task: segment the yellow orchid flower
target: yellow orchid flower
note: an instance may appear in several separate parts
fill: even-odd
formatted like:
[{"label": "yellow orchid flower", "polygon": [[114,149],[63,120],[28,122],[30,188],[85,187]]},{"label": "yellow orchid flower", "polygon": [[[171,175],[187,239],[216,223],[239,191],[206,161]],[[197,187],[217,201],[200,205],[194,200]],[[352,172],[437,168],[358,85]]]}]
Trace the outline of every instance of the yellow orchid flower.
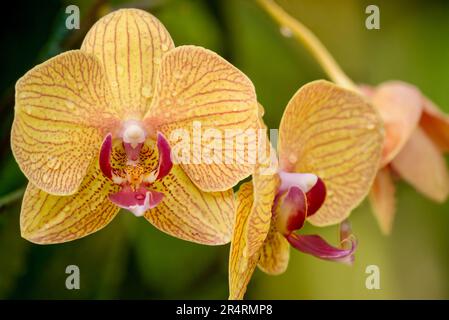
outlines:
[{"label": "yellow orchid flower", "polygon": [[240,161],[212,162],[198,161],[197,149],[204,147],[204,141],[184,141],[192,161],[174,161],[180,157],[172,150],[180,136],[171,135],[178,130],[193,130],[196,120],[204,129],[213,128],[222,131],[238,132],[220,137],[220,145],[229,146],[236,153],[246,152],[251,141],[238,139],[240,131],[257,127],[258,109],[254,86],[245,75],[218,55],[204,48],[193,46],[175,46],[169,34],[162,24],[152,15],[138,9],[123,9],[109,14],[98,21],[87,34],[80,49],[63,53],[33,68],[16,83],[15,117],[12,129],[11,143],[14,156],[29,182],[23,201],[20,223],[22,236],[30,241],[41,244],[59,243],[84,237],[106,226],[122,207],[144,217],[160,230],[185,240],[212,245],[227,243],[231,237],[234,212],[234,197],[231,187],[254,171],[254,164]]},{"label": "yellow orchid flower", "polygon": [[447,200],[449,193],[449,173],[442,153],[449,152],[449,116],[443,113],[413,85],[398,81],[388,81],[374,88],[366,85],[357,86],[343,71],[318,38],[305,26],[286,12],[272,0],[257,0],[261,7],[280,25],[290,30],[293,36],[307,48],[323,69],[335,83],[358,92],[366,96],[378,110],[385,125],[386,133],[384,143],[380,168],[369,196],[372,209],[382,232],[387,235],[391,232],[395,214],[395,189],[393,178],[396,175],[402,178],[427,197],[437,202],[443,202]]},{"label": "yellow orchid flower", "polygon": [[[230,253],[229,272],[230,299],[242,299],[257,264],[261,270],[269,274],[279,274],[285,271],[288,265],[290,245],[302,252],[327,260],[351,263],[356,244],[346,223],[341,226],[341,248],[333,247],[317,235],[300,235],[293,232],[302,228],[306,220],[319,227],[341,223],[367,194],[377,171],[380,159],[383,136],[382,124],[375,109],[360,95],[350,90],[344,89],[326,81],[315,81],[304,86],[295,94],[286,107],[280,124],[278,151],[279,162],[277,171],[272,174],[266,174],[266,161],[259,164],[252,181],[242,185],[237,194],[236,217]],[[351,243],[349,249],[344,245]]]},{"label": "yellow orchid flower", "polygon": [[362,92],[371,99],[372,104],[378,109],[384,122],[386,136],[383,148],[381,167],[375,181],[369,198],[375,215],[384,234],[389,234],[392,228],[395,212],[395,188],[392,176],[397,175],[409,183],[418,191],[430,199],[437,202],[445,202],[449,194],[449,174],[443,154],[449,150],[449,116],[444,114],[414,86],[400,81],[388,81],[375,88],[368,86],[361,86]]}]

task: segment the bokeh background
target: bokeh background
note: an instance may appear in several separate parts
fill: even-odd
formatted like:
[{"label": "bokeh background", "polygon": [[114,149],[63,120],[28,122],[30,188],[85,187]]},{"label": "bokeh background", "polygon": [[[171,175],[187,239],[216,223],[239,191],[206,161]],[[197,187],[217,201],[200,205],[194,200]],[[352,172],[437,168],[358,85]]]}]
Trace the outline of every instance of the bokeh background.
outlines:
[{"label": "bokeh background", "polygon": [[[29,243],[20,237],[19,220],[21,197],[26,181],[12,157],[9,142],[14,103],[14,83],[31,67],[63,51],[79,47],[85,33],[98,18],[112,10],[122,7],[136,7],[148,10],[163,22],[177,44],[197,44],[216,51],[242,70],[254,81],[260,102],[266,107],[265,120],[270,128],[277,128],[285,105],[296,90],[308,81],[327,77],[298,42],[282,36],[276,24],[251,0],[231,0],[49,1],[8,1],[8,7],[1,10],[0,29],[0,298],[7,299],[84,299],[186,299],[227,299],[227,262],[229,246],[207,247],[181,241],[161,233],[144,220],[123,212],[108,226],[101,231],[78,241],[59,245],[40,246]],[[247,299],[449,299],[449,201],[440,206],[429,201],[401,182],[398,189],[398,211],[393,234],[388,237],[382,236],[366,202],[350,216],[354,231],[359,239],[359,247],[353,268],[324,261],[292,251],[290,265],[285,275],[271,277],[257,270],[247,292]],[[277,0],[289,13],[300,19],[318,35],[347,73],[357,82],[374,84],[391,79],[401,79],[414,84],[449,113],[449,2],[435,1]],[[81,8],[81,30],[68,31],[65,27],[65,7],[74,3]],[[79,265],[81,272],[81,289],[70,291],[65,288],[65,267],[71,264]],[[381,30],[365,30],[365,7],[370,4],[378,4],[381,16]],[[365,267],[373,264],[380,266],[381,290],[365,289]],[[307,226],[305,232],[321,234],[334,244],[337,240],[337,228],[320,229]]]}]

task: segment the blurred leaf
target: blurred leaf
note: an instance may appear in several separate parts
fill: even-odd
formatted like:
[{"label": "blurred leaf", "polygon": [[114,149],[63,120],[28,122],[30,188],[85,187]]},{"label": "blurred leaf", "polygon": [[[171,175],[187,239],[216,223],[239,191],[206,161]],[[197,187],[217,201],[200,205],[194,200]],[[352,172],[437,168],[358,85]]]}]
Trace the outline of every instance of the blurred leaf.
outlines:
[{"label": "blurred leaf", "polygon": [[[114,299],[118,294],[118,289],[124,276],[128,252],[128,242],[120,215],[103,229],[96,233],[85,238],[64,244],[41,246],[32,244],[32,255],[29,265],[28,273],[22,282],[23,286],[18,294],[18,298],[24,298],[58,299],[66,298],[73,299]],[[65,271],[68,265],[77,265],[80,270],[80,290],[68,290],[65,286],[65,281],[68,276]]]},{"label": "blurred leaf", "polygon": [[23,274],[27,267],[26,262],[26,255],[30,245],[20,236],[19,221],[19,214],[20,206],[17,202],[16,204],[1,208],[0,211],[0,251],[1,255],[0,262],[0,298],[7,298],[14,288],[16,284],[17,279]]},{"label": "blurred leaf", "polygon": [[[155,292],[154,298],[186,298],[194,295],[201,296],[202,287],[214,287],[218,284],[223,289],[217,281],[227,284],[226,271],[227,247],[209,247],[183,241],[172,237],[156,229],[144,219],[135,219],[129,220],[129,228],[132,229],[137,265],[145,285]],[[226,298],[226,291],[221,293],[221,298]]]},{"label": "blurred leaf", "polygon": [[171,35],[176,45],[196,45],[205,47],[218,53],[222,52],[223,48],[222,40],[223,36],[216,21],[207,8],[204,0],[193,0],[189,1],[181,0],[171,0],[157,11],[157,16],[165,26]]}]

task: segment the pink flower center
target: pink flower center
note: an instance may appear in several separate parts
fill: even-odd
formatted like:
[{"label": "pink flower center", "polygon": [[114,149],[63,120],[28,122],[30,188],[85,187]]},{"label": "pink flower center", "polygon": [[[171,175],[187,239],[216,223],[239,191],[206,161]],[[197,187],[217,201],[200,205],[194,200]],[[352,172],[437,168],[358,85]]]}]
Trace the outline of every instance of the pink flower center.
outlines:
[{"label": "pink flower center", "polygon": [[116,184],[120,186],[120,190],[116,193],[109,195],[110,200],[118,206],[128,210],[137,216],[142,216],[149,210],[157,206],[164,199],[164,194],[155,190],[152,185],[155,181],[163,179],[170,171],[173,165],[171,158],[171,149],[167,140],[161,133],[157,133],[157,138],[156,145],[158,153],[158,162],[155,168],[150,169],[144,164],[148,157],[144,153],[143,147],[147,138],[145,131],[141,125],[135,121],[127,121],[121,133],[121,138],[126,158],[120,169],[113,169],[111,162],[111,157],[113,146],[112,135],[108,134],[104,140],[101,149],[99,159],[100,168],[104,176],[108,178]]}]

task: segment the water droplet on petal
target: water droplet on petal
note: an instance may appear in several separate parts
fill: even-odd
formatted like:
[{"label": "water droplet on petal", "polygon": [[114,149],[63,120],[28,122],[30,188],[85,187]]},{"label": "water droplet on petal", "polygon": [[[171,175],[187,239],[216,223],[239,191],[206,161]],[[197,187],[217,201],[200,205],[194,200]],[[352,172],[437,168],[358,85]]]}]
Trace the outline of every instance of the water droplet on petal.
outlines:
[{"label": "water droplet on petal", "polygon": [[161,58],[159,57],[154,57],[153,62],[155,65],[159,65],[161,62]]},{"label": "water droplet on petal", "polygon": [[291,153],[288,157],[288,161],[292,164],[295,164],[298,160],[297,156],[296,155],[292,153],[292,155]]},{"label": "water droplet on petal", "polygon": [[110,85],[112,86],[110,87],[117,88],[118,86],[118,82],[116,81],[111,81]]},{"label": "water droplet on petal", "polygon": [[174,75],[175,79],[179,79],[178,80],[182,78],[183,76],[182,72],[180,71],[182,70],[176,70],[174,73]]},{"label": "water droplet on petal", "polygon": [[162,51],[167,51],[168,49],[168,45],[164,43],[163,45],[162,43],[161,49],[162,47]]},{"label": "water droplet on petal", "polygon": [[293,34],[291,29],[290,28],[286,26],[282,26],[281,28],[280,26],[280,32],[283,36],[288,38],[292,37]]},{"label": "water droplet on petal", "polygon": [[43,174],[42,179],[43,182],[46,183],[48,182],[50,177],[49,176],[48,174]]},{"label": "water droplet on petal", "polygon": [[117,74],[120,75],[118,76],[123,75],[124,71],[124,70],[123,66],[119,65],[117,67]]},{"label": "water droplet on petal", "polygon": [[371,130],[375,129],[375,125],[372,123],[369,124],[365,127],[369,130]]},{"label": "water droplet on petal", "polygon": [[143,86],[141,90],[141,92],[142,96],[146,98],[150,98],[152,95],[152,87],[149,85],[145,86]]},{"label": "water droplet on petal", "polygon": [[66,105],[69,110],[73,110],[75,108],[75,104],[71,101],[70,100],[66,100]]}]

